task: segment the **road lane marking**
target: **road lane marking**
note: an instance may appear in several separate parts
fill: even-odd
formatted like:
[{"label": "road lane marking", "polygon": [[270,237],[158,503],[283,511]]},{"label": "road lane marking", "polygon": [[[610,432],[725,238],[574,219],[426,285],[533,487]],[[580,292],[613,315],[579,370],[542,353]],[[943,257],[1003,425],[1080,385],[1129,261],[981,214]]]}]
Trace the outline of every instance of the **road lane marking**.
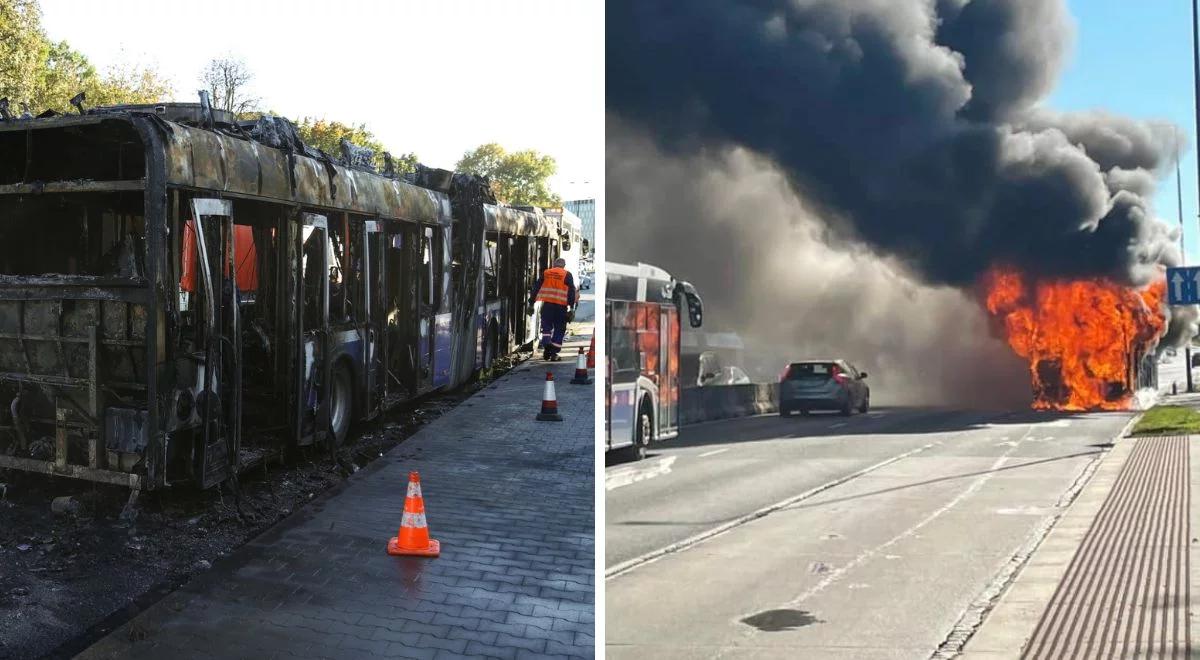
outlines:
[{"label": "road lane marking", "polygon": [[844,427],[848,424],[845,422],[839,422],[841,423],[836,423],[831,425],[829,428],[833,429],[838,428]]},{"label": "road lane marking", "polygon": [[605,489],[609,491],[641,481],[671,473],[671,467],[678,456],[668,456],[654,462],[634,467],[621,468],[605,474]]},{"label": "road lane marking", "polygon": [[729,451],[729,448],[724,448],[715,450],[699,454],[699,457],[705,457],[714,455]]},{"label": "road lane marking", "polygon": [[828,573],[826,577],[785,604],[780,608],[795,608],[806,600],[819,593],[838,580],[885,550],[912,536],[980,490],[1008,460],[1021,441],[1027,439],[1033,432],[1035,425],[1029,425],[1028,430],[1013,446],[1006,450],[994,461],[986,472],[975,479],[961,492],[948,502],[905,530],[883,543],[860,553],[852,560]]},{"label": "road lane marking", "polygon": [[[1045,516],[1031,534],[1027,536],[1025,543],[1011,556],[1006,564],[963,614],[932,657],[939,660],[958,658],[966,641],[978,630],[987,614],[993,610],[1001,593],[1015,580],[1016,576],[1092,477],[1107,454],[1103,453],[1089,462],[1076,476],[1074,481],[1059,499],[1049,514]],[[1134,415],[1116,438],[1124,437],[1140,415]]]},{"label": "road lane marking", "polygon": [[833,488],[859,477],[942,444],[942,441],[932,442],[889,458],[856,472],[839,478],[762,508],[731,521],[679,541],[619,563],[605,570],[605,580],[615,578],[636,568],[670,554],[681,551],[750,522],[793,505],[829,489]]}]

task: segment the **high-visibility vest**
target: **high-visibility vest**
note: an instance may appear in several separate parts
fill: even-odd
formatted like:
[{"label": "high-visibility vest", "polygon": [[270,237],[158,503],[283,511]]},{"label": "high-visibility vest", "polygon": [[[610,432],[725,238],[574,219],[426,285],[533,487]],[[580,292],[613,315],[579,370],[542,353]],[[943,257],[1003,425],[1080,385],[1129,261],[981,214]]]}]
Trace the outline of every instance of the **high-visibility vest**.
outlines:
[{"label": "high-visibility vest", "polygon": [[568,306],[568,287],[566,281],[568,270],[561,268],[551,268],[544,271],[541,287],[536,297],[536,301]]}]

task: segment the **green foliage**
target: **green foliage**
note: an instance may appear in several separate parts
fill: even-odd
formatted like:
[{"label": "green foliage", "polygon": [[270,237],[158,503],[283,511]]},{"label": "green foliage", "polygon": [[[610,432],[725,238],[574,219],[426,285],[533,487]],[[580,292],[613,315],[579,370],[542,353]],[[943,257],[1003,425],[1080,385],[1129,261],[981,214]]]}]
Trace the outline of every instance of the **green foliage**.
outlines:
[{"label": "green foliage", "polygon": [[[302,139],[309,145],[322,150],[336,158],[341,156],[340,141],[344,138],[356,146],[374,150],[374,164],[378,170],[383,171],[384,164],[383,153],[386,149],[364,124],[350,125],[335,121],[305,117],[296,123],[297,129]],[[393,161],[397,174],[413,172],[418,161],[416,154],[410,152],[399,156],[393,155]]]},{"label": "green foliage", "polygon": [[26,107],[35,115],[47,109],[72,112],[69,99],[82,91],[86,95],[85,107],[130,103],[150,103],[162,101],[171,93],[171,86],[155,69],[127,64],[115,66],[100,74],[84,55],[72,49],[66,41],[50,42],[42,27],[40,10],[35,0],[0,0],[0,98],[7,97],[18,114]]},{"label": "green foliage", "polygon": [[33,102],[46,60],[48,43],[40,27],[40,11],[34,0],[0,0],[0,97],[9,97],[13,107],[19,112],[21,105]]},{"label": "green foliage", "polygon": [[513,205],[529,205],[547,207],[561,206],[561,198],[549,190],[547,180],[557,172],[557,164],[553,157],[531,150],[525,150],[509,153],[496,143],[488,143],[465,153],[454,168],[459,171],[488,177],[492,183],[493,191],[499,199]]},{"label": "green foliage", "polygon": [[1148,410],[1137,423],[1130,435],[1159,434],[1193,434],[1200,433],[1200,413],[1190,407],[1158,405]]}]

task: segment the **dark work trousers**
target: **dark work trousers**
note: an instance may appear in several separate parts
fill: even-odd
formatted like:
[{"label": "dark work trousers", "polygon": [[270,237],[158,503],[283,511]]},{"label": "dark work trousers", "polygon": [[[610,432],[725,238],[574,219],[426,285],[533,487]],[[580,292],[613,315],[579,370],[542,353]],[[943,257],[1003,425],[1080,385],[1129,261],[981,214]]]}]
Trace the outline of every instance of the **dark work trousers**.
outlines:
[{"label": "dark work trousers", "polygon": [[540,311],[542,337],[540,344],[548,356],[557,355],[561,349],[565,334],[568,314],[566,306],[551,303],[543,302]]}]

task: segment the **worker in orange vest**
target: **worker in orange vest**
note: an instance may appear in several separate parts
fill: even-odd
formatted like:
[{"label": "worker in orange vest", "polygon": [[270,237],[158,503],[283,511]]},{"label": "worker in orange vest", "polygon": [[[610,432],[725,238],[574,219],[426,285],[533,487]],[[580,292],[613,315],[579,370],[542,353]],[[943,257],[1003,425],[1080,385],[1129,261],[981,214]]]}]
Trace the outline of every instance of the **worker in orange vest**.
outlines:
[{"label": "worker in orange vest", "polygon": [[543,274],[535,283],[531,291],[531,304],[539,300],[542,304],[540,315],[542,335],[540,345],[543,350],[543,358],[547,360],[559,361],[558,354],[561,350],[571,309],[575,305],[577,293],[572,274],[565,269],[566,260],[559,258],[554,261],[553,267],[545,270]]}]

